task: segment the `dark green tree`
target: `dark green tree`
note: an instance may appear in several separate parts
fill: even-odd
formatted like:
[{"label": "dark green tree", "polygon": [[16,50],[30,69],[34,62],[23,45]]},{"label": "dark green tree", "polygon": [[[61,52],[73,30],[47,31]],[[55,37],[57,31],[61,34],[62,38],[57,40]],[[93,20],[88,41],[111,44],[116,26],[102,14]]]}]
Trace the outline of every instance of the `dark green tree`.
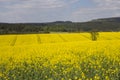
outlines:
[{"label": "dark green tree", "polygon": [[97,41],[97,39],[99,35],[100,34],[96,31],[92,31],[90,32],[92,41]]}]

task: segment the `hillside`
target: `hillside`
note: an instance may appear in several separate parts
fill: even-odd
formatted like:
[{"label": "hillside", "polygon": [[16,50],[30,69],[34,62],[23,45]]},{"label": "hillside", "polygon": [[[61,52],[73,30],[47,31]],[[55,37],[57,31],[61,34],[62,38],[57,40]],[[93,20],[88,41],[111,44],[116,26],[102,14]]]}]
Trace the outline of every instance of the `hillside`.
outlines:
[{"label": "hillside", "polygon": [[92,20],[88,22],[79,22],[63,21],[48,22],[44,23],[0,23],[0,34],[14,34],[19,33],[17,34],[34,33],[42,33],[57,32],[88,32],[94,30],[101,31],[105,32],[103,31],[120,31],[120,17],[115,17],[113,18],[105,18]]},{"label": "hillside", "polygon": [[103,21],[110,22],[120,22],[120,17],[113,17],[111,18],[104,18],[92,20],[94,22],[105,22]]}]

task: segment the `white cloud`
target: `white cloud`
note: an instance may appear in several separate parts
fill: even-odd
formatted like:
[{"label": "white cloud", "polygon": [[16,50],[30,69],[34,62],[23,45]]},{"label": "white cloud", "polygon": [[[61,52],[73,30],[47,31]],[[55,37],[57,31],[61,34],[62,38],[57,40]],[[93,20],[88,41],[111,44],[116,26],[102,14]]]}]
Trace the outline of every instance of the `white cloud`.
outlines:
[{"label": "white cloud", "polygon": [[10,1],[12,0],[0,0],[0,2],[3,2]]},{"label": "white cloud", "polygon": [[120,0],[91,0],[97,4],[96,6],[92,7],[81,8],[72,13],[72,17],[74,20],[75,21],[84,21],[93,19],[97,18],[108,17],[113,17],[120,16],[119,13],[120,15]]},{"label": "white cloud", "polygon": [[120,8],[120,0],[92,0],[97,3],[99,3],[97,4],[101,7],[113,7],[114,8],[115,7]]},{"label": "white cloud", "polygon": [[[26,20],[30,21],[35,20],[42,20],[46,21],[48,19],[50,20],[52,18],[54,20],[53,18],[57,19],[57,18],[61,19],[59,18],[63,19],[63,17],[62,16],[67,17],[65,16],[69,16],[69,19],[75,21],[82,21],[89,20],[95,18],[103,17],[116,16],[120,16],[120,0],[92,0],[90,1],[95,3],[95,5],[91,7],[88,7],[86,4],[84,7],[76,8],[77,9],[76,11],[74,7],[74,10],[68,10],[71,8],[67,8],[72,6],[72,4],[76,3],[81,0],[0,0],[0,21],[4,21],[13,22]],[[79,6],[81,5],[76,5]],[[68,11],[67,13],[67,9]],[[61,16],[59,16],[60,14]],[[72,12],[73,11],[75,12]],[[67,15],[68,14],[70,15]]]},{"label": "white cloud", "polygon": [[[32,22],[33,14],[35,18],[39,17],[42,21],[45,17],[46,20],[46,16],[51,13],[48,12],[54,11],[52,12],[56,12],[56,10],[58,10],[62,8],[64,9],[65,7],[74,3],[80,0],[68,0],[70,1],[66,0],[0,0],[1,5],[0,6],[1,10],[0,11],[0,21],[4,21],[6,20],[8,22],[12,22],[23,21],[21,20],[26,21],[24,20],[29,21],[30,21],[30,18]],[[4,11],[5,9],[6,11],[7,12],[1,11],[4,7]]]},{"label": "white cloud", "polygon": [[[7,5],[3,7],[10,8],[53,8],[64,7],[65,6],[76,2],[80,0],[68,0],[70,1],[66,0],[6,0],[2,1],[4,0],[0,0],[5,3],[5,2],[8,3],[13,3],[12,5]],[[15,3],[13,2],[17,2]]]}]

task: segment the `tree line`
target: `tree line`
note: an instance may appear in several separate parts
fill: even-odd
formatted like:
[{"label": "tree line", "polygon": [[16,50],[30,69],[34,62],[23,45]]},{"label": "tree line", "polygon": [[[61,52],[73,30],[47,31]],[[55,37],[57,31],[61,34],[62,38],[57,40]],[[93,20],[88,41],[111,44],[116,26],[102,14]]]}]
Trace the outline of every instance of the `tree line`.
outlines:
[{"label": "tree line", "polygon": [[118,22],[101,21],[99,22],[100,21],[96,22],[98,21],[93,22],[95,21],[85,22],[79,22],[63,21],[55,21],[57,22],[41,23],[0,23],[0,34],[19,34],[34,33],[43,33],[58,32],[89,32],[94,30],[99,31],[120,31],[120,23]]}]

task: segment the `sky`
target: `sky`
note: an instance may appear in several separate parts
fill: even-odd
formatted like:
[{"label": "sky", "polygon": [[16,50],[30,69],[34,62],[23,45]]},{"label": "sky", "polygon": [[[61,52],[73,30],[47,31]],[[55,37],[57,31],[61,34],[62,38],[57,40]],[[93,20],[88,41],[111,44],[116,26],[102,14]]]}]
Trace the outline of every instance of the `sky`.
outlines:
[{"label": "sky", "polygon": [[0,22],[15,23],[24,23],[29,22],[27,23],[34,22],[45,22],[62,21],[66,21],[81,22],[85,22],[94,19],[102,18],[115,17],[120,17],[120,0],[0,0]]}]

